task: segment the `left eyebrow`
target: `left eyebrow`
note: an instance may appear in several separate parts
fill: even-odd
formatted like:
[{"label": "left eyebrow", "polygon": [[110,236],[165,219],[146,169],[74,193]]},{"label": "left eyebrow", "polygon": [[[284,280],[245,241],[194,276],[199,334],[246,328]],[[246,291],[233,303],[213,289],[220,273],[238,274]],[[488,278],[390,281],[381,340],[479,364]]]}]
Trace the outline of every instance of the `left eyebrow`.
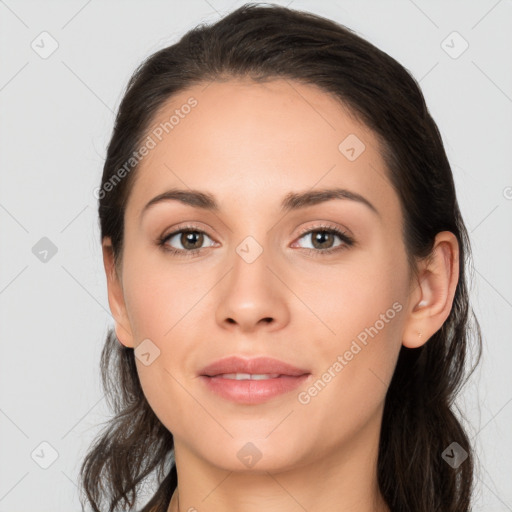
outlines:
[{"label": "left eyebrow", "polygon": [[[365,205],[378,216],[380,216],[379,212],[371,202],[358,193],[341,188],[312,190],[304,192],[294,193],[290,193],[285,196],[281,204],[281,211],[284,212],[301,209],[335,199],[341,199],[355,201]],[[144,207],[140,215],[142,217],[146,211],[156,204],[162,202],[175,200],[193,207],[215,212],[220,212],[219,205],[214,196],[209,193],[190,189],[178,189],[174,188],[166,191],[158,195],[149,201]]]},{"label": "left eyebrow", "polygon": [[379,212],[371,202],[361,195],[355,192],[341,188],[336,188],[332,189],[324,189],[314,190],[298,193],[290,193],[285,196],[281,206],[281,211],[286,212],[299,209],[336,199],[356,201],[366,206],[377,215],[380,216]]}]

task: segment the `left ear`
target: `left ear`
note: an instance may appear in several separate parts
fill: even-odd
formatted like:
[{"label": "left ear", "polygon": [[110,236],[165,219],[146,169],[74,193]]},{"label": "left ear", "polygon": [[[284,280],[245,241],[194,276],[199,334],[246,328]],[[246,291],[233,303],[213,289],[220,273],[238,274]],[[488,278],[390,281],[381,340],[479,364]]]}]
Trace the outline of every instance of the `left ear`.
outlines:
[{"label": "left ear", "polygon": [[422,345],[434,334],[440,329],[450,313],[459,277],[459,245],[456,237],[451,231],[443,231],[436,235],[432,256],[420,263],[418,282],[411,284],[417,288],[411,293],[410,307],[402,338],[402,344],[409,348],[417,348]]}]

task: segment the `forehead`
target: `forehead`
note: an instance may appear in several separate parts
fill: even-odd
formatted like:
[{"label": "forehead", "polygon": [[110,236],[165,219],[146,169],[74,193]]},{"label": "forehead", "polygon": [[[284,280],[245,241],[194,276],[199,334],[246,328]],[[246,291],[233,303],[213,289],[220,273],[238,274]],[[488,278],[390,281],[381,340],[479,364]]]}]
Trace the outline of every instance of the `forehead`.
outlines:
[{"label": "forehead", "polygon": [[290,191],[310,189],[317,187],[342,186],[369,198],[371,202],[384,208],[396,206],[397,199],[387,178],[377,139],[371,130],[356,119],[349,109],[330,94],[315,86],[284,79],[260,83],[247,79],[233,79],[226,81],[197,84],[171,97],[157,112],[146,135],[153,141],[152,147],[137,169],[137,176],[128,204],[139,213],[146,201],[172,187],[211,190],[219,199],[254,207],[261,206],[263,197],[268,201],[281,201],[283,195]]}]

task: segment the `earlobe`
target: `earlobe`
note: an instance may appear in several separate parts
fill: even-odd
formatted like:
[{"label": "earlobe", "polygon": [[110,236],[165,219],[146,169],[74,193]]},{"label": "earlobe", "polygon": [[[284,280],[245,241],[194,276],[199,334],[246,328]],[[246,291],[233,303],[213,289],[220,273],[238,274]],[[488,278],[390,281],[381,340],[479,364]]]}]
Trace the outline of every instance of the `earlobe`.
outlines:
[{"label": "earlobe", "polygon": [[437,234],[431,258],[424,261],[418,277],[417,289],[413,295],[414,299],[404,330],[401,343],[408,348],[417,348],[421,346],[440,329],[448,317],[452,308],[455,292],[459,277],[459,247],[457,239],[453,233],[444,231]]},{"label": "earlobe", "polygon": [[107,282],[108,298],[109,305],[115,324],[115,328],[116,336],[122,345],[133,348],[133,338],[126,310],[122,286],[115,264],[113,248],[109,237],[105,237],[102,243],[103,259]]}]

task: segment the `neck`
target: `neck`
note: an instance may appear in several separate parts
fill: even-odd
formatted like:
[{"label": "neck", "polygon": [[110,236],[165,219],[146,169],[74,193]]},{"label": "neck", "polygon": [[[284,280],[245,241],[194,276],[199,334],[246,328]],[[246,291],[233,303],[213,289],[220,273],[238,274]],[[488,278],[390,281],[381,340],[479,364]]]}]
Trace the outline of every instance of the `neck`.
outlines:
[{"label": "neck", "polygon": [[368,425],[344,445],[327,449],[302,465],[296,464],[292,469],[284,470],[268,467],[257,472],[226,470],[210,464],[189,449],[175,437],[175,454],[179,483],[169,505],[168,512],[187,512],[191,511],[222,512],[233,510],[244,512],[290,512],[302,509],[311,512],[389,512],[389,508],[383,499],[378,487],[377,478],[378,432],[374,425]]}]

